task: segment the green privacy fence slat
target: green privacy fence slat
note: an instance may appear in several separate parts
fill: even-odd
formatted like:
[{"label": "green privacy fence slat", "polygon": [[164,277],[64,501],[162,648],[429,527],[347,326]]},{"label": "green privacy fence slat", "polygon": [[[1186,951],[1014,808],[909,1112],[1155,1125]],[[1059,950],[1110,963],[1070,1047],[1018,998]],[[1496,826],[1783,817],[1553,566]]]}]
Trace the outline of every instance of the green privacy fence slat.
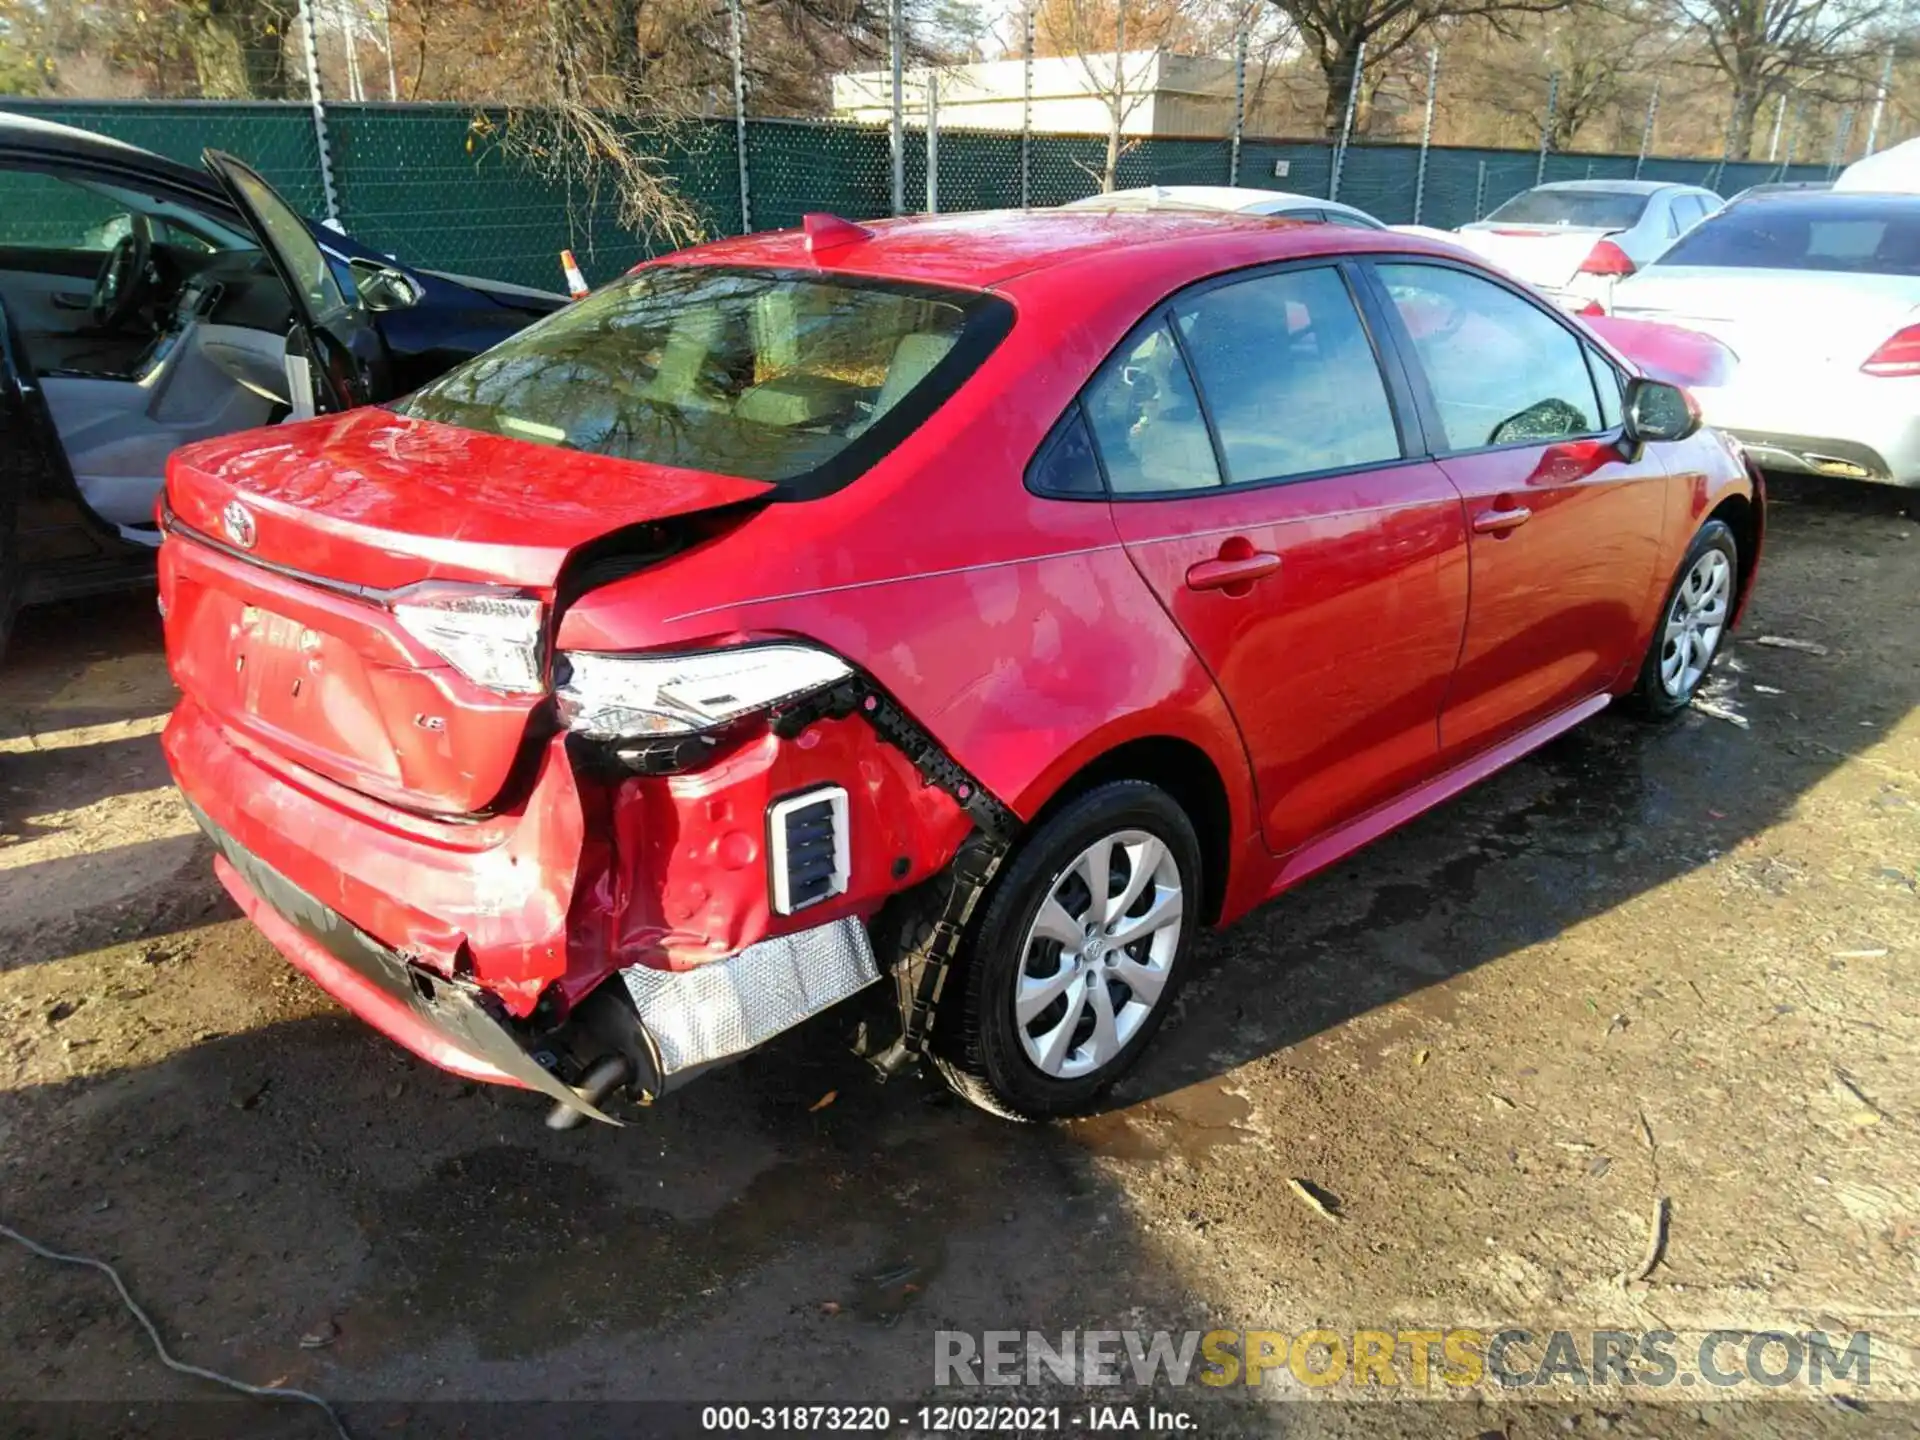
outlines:
[{"label": "green privacy fence slat", "polygon": [[198,166],[203,149],[227,150],[247,161],[296,206],[312,214],[324,210],[316,143],[310,112],[304,107],[270,103],[224,102],[68,102],[38,103],[9,98],[0,101],[0,107],[102,134],[150,150],[177,161]]},{"label": "green privacy fence slat", "polygon": [[[534,173],[500,145],[506,115],[453,105],[329,104],[325,114],[342,223],[363,242],[422,266],[558,289],[557,252],[570,245],[596,284],[648,255],[649,246],[620,222],[615,198]],[[229,150],[252,164],[297,207],[312,215],[324,209],[312,115],[304,105],[249,102],[46,102],[7,98],[0,107],[99,132],[192,164],[207,147]],[[813,209],[868,219],[891,209],[891,161],[887,129],[823,121],[749,120],[748,184],[754,229],[792,226]],[[1541,168],[1537,151],[1435,147],[1429,154],[1421,222],[1442,228],[1466,223],[1533,185]],[[718,118],[683,127],[661,162],[712,236],[742,229],[734,125]],[[943,128],[938,144],[940,209],[961,211],[1019,204],[1020,136]],[[1229,183],[1232,147],[1225,139],[1152,137],[1129,142],[1116,167],[1119,186]],[[1355,145],[1344,158],[1340,198],[1394,224],[1412,221],[1419,149],[1406,145]],[[1049,207],[1096,192],[1107,149],[1102,137],[1036,135],[1030,140],[1031,203]],[[1325,143],[1248,138],[1242,145],[1240,184],[1325,197],[1334,167]],[[1727,196],[1756,182],[1826,179],[1826,166],[1649,157],[1641,178],[1708,186]],[[1547,180],[1631,177],[1633,156],[1553,154],[1546,161]],[[926,136],[917,124],[905,132],[905,193],[908,210],[923,209],[926,195]]]}]

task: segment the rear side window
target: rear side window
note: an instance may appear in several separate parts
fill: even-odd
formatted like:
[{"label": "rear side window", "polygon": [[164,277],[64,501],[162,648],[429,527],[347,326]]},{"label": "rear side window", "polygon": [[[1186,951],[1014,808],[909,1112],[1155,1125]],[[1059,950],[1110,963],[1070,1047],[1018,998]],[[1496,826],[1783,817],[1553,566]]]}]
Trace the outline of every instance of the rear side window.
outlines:
[{"label": "rear side window", "polygon": [[1439,412],[1450,452],[1529,442],[1545,442],[1599,433],[1604,429],[1583,343],[1541,309],[1501,286],[1462,271],[1428,265],[1379,265],[1378,272],[1403,320]]},{"label": "rear side window", "polygon": [[1097,496],[1104,492],[1104,484],[1083,413],[1077,403],[1064,416],[1029,468],[1027,478],[1030,489],[1042,494],[1069,496]]},{"label": "rear side window", "polygon": [[1192,379],[1169,326],[1163,321],[1136,333],[1111,357],[1083,394],[1083,407],[1113,494],[1151,494],[1213,488],[1222,480]]},{"label": "rear side window", "polygon": [[1399,460],[1402,451],[1378,363],[1349,291],[1336,268],[1288,270],[1213,288],[1175,303],[1175,316],[1219,437],[1229,483],[1261,481]]},{"label": "rear side window", "polygon": [[395,407],[403,414],[558,447],[769,482],[798,498],[836,488],[874,463],[951,395],[1007,332],[1013,313],[1005,301],[977,292],[955,292],[882,280],[712,266],[673,266],[644,270],[573,304],[447,373]]},{"label": "rear side window", "polygon": [[1763,200],[1741,204],[1707,219],[1664,253],[1656,264],[1869,273],[1909,276],[1920,275],[1920,201],[1887,197],[1848,198],[1823,194],[1805,199]]},{"label": "rear side window", "polygon": [[1508,201],[1486,217],[1489,221],[1536,225],[1621,229],[1630,228],[1639,221],[1649,202],[1648,195],[1597,190],[1565,190],[1543,188],[1524,192]]}]

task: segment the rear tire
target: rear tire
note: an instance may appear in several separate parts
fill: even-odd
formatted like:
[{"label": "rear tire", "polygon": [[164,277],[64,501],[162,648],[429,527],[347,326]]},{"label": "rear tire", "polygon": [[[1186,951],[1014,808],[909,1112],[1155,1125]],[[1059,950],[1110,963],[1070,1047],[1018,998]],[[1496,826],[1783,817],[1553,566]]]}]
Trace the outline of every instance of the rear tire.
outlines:
[{"label": "rear tire", "polygon": [[1663,604],[1633,690],[1625,698],[1629,709],[1643,718],[1658,721],[1669,719],[1688,707],[1709,674],[1722,649],[1739,588],[1739,554],[1734,534],[1725,522],[1713,518],[1703,526],[1688,549]]},{"label": "rear tire", "polygon": [[[1172,1005],[1201,915],[1201,854],[1191,821],[1170,795],[1145,781],[1125,780],[1103,784],[1070,802],[1030,833],[1000,876],[963,948],[961,983],[937,1018],[933,1060],[952,1088],[970,1102],[1005,1118],[1036,1121],[1083,1113],[1136,1062]],[[1103,881],[1107,894],[1096,899],[1095,885]]]}]

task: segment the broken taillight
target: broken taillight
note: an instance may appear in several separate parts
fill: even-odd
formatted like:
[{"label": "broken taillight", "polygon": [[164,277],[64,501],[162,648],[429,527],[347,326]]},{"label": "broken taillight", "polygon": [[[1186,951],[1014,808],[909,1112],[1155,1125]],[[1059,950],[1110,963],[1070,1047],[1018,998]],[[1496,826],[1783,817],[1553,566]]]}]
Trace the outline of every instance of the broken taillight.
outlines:
[{"label": "broken taillight", "polygon": [[852,674],[850,665],[833,653],[799,641],[734,646],[680,654],[568,652],[560,657],[556,697],[563,720],[571,731],[596,739],[686,736],[714,729],[830,687]]},{"label": "broken taillight", "polygon": [[404,629],[472,681],[488,689],[510,694],[537,694],[544,691],[543,606],[538,600],[523,596],[451,588],[440,590],[421,588],[396,597],[390,605],[394,617]]}]

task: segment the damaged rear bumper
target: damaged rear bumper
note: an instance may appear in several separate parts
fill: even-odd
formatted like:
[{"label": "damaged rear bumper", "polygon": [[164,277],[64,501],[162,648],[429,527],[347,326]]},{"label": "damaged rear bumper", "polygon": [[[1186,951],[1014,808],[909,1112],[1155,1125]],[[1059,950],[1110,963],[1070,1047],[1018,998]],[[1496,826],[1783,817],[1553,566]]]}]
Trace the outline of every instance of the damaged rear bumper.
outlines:
[{"label": "damaged rear bumper", "polygon": [[[241,909],[287,959],[362,1020],[437,1067],[474,1080],[533,1089],[590,1118],[618,1124],[536,1058],[527,1029],[512,1022],[486,993],[414,966],[266,865],[189,801],[189,810],[219,851],[215,872]],[[671,972],[635,966],[618,973],[634,1012],[622,1051],[632,1059],[637,1087],[648,1096],[661,1094],[718,1063],[735,1058],[880,979],[864,924],[852,917],[764,942],[693,971]]]},{"label": "damaged rear bumper", "polygon": [[368,800],[244,745],[190,698],[177,709],[162,740],[170,766],[198,821],[220,850],[217,871],[234,898],[281,952],[350,1010],[430,1063],[476,1080],[539,1090],[573,1113],[604,1119],[595,1102],[622,1083],[654,1096],[824,1010],[882,977],[867,927],[890,898],[937,885],[950,897],[920,942],[909,946],[889,923],[885,965],[902,981],[902,1057],[918,1048],[970,905],[992,870],[976,875],[955,860],[1012,823],[998,804],[883,697],[867,692],[831,696],[802,714],[779,714],[766,731],[695,772],[610,775],[580,761],[559,736],[539,744],[537,769],[513,808],[466,817],[429,817]]},{"label": "damaged rear bumper", "polygon": [[252,855],[189,800],[188,809],[219,851],[215,873],[241,909],[287,959],[362,1020],[432,1064],[471,1079],[537,1090],[596,1119],[614,1123],[537,1061],[483,993],[411,965]]}]

